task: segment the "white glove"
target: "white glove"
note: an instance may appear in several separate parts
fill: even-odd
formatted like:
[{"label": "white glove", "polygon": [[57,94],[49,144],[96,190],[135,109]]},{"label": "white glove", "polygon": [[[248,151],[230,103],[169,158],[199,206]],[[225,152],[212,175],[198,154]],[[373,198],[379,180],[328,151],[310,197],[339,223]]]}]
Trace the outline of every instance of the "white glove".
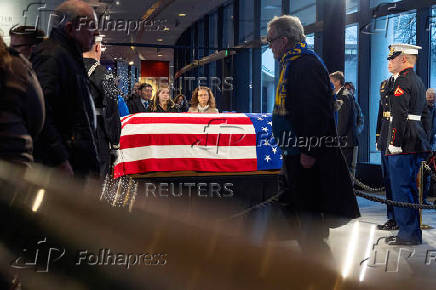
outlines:
[{"label": "white glove", "polygon": [[390,145],[389,144],[388,149],[391,154],[397,154],[402,153],[402,151],[401,147],[397,147],[392,145]]}]

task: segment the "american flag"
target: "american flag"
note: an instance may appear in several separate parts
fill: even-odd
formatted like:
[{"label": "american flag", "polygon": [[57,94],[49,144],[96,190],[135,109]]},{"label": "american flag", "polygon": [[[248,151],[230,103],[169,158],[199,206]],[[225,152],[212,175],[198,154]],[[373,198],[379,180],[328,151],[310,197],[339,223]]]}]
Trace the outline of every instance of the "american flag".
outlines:
[{"label": "american flag", "polygon": [[122,126],[119,155],[115,167],[114,174],[115,178],[126,175],[143,173],[155,171],[192,171],[215,172],[236,172],[281,169],[281,152],[272,136],[272,127],[271,114],[217,113],[138,113],[121,118]]}]

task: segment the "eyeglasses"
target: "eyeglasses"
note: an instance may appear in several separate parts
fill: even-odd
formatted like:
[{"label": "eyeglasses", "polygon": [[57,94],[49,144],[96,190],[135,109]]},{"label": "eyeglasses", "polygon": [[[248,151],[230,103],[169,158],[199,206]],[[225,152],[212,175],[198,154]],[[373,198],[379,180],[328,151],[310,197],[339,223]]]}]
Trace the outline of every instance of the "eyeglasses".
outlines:
[{"label": "eyeglasses", "polygon": [[278,39],[284,37],[282,36],[278,36],[272,39],[267,39],[266,41],[268,46],[269,44],[269,47],[272,43],[274,41]]}]

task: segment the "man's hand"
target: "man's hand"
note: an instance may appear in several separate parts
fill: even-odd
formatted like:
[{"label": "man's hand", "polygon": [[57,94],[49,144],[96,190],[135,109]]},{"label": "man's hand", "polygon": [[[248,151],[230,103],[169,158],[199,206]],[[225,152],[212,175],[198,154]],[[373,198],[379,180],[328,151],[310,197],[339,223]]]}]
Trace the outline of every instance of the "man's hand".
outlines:
[{"label": "man's hand", "polygon": [[316,161],[316,158],[310,156],[303,153],[301,153],[300,156],[300,162],[303,168],[312,168]]},{"label": "man's hand", "polygon": [[73,176],[74,174],[73,170],[68,160],[65,161],[56,167],[59,169],[64,173],[68,175]]}]

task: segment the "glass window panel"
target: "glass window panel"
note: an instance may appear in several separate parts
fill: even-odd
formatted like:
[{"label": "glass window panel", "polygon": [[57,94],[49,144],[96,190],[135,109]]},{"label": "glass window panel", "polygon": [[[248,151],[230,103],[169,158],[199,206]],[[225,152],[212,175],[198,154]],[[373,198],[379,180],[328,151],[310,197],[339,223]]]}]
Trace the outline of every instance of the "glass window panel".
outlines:
[{"label": "glass window panel", "polygon": [[282,0],[262,0],[261,3],[261,35],[266,35],[267,33],[267,23],[275,16],[280,16],[282,11]]},{"label": "glass window panel", "polygon": [[431,70],[430,87],[435,88],[436,88],[436,4],[434,7],[433,5],[432,13],[433,17],[431,23]]},{"label": "glass window panel", "polygon": [[218,37],[217,22],[218,18],[217,13],[215,13],[209,16],[209,47],[214,48],[216,48],[209,51],[209,54],[214,53],[215,50],[218,46]]},{"label": "glass window panel", "polygon": [[[275,89],[275,80],[277,72],[275,71],[275,67],[276,63],[273,57],[272,51],[267,47],[262,47],[262,67],[261,80],[262,88],[261,92],[262,96],[262,112],[272,112],[273,107],[274,103]],[[266,36],[267,34],[267,23],[275,16],[280,16],[282,11],[281,6],[283,1],[279,0],[262,0],[261,3],[262,10],[261,11],[261,35]]]},{"label": "glass window panel", "polygon": [[370,7],[372,8],[382,4],[386,4],[393,3],[401,1],[402,0],[370,0]]},{"label": "glass window panel", "polygon": [[234,41],[233,20],[233,5],[229,5],[224,8],[223,23],[223,46],[226,48],[235,46],[234,45]]},{"label": "glass window panel", "polygon": [[306,42],[308,46],[308,47],[310,50],[314,50],[314,33],[310,33],[312,34],[306,35]]},{"label": "glass window panel", "polygon": [[360,0],[346,0],[346,14],[351,14],[359,11],[359,10],[360,4],[359,6]]},{"label": "glass window panel", "polygon": [[416,44],[416,10],[401,14],[389,15],[385,17],[376,18],[372,25],[371,44],[371,74],[370,78],[369,115],[370,125],[369,123],[370,143],[370,161],[373,163],[380,163],[380,154],[375,147],[375,134],[378,110],[378,106],[380,97],[379,90],[381,82],[390,76],[387,68],[388,62],[386,58],[388,53],[388,46],[393,43],[397,43],[402,42],[412,44]]},{"label": "glass window panel", "polygon": [[272,50],[266,47],[262,47],[262,76],[261,74],[262,81],[262,102],[265,103],[266,101],[266,112],[272,112],[273,104],[274,106],[275,85],[274,83],[276,71],[275,70],[275,60],[273,57]]},{"label": "glass window panel", "polygon": [[[351,25],[346,27],[345,36],[345,69],[344,73],[346,82],[352,82],[355,87],[355,92],[357,92],[358,68],[358,27],[356,23],[355,25]],[[356,100],[358,99],[355,93]]]},{"label": "glass window panel", "polygon": [[239,10],[239,42],[242,43],[245,41],[249,41],[254,39],[254,5],[255,1],[249,0],[240,0],[239,5],[240,5]]},{"label": "glass window panel", "polygon": [[290,0],[290,15],[293,15],[299,17],[303,25],[304,26],[312,24],[316,22],[316,0]]}]

